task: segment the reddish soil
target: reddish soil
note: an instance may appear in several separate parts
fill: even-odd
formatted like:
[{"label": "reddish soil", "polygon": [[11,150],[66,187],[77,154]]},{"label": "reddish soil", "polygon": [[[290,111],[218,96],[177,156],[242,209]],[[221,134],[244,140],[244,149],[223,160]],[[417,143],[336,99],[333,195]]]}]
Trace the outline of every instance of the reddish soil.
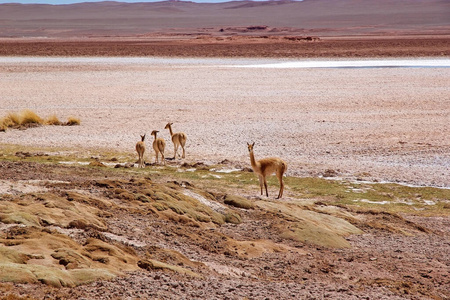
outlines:
[{"label": "reddish soil", "polygon": [[153,56],[176,57],[271,57],[284,58],[333,57],[339,58],[352,57],[448,57],[450,53],[450,37],[377,37],[345,38],[324,38],[312,41],[304,40],[289,40],[290,36],[258,37],[238,36],[230,37],[203,37],[195,38],[175,37],[171,36],[170,41],[152,38],[147,39],[125,38],[66,40],[66,39],[46,41],[31,39],[3,39],[0,43],[0,55],[5,56]]}]

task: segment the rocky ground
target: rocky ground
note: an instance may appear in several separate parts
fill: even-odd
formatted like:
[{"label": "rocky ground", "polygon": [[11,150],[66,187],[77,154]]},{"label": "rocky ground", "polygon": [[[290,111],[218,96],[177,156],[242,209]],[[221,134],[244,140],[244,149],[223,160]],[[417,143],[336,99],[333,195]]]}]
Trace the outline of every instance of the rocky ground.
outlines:
[{"label": "rocky ground", "polygon": [[[3,249],[9,248],[28,255],[25,266],[42,265],[49,269],[32,272],[41,283],[26,284],[25,275],[10,267],[20,265],[18,261],[0,264],[0,268],[7,270],[16,283],[9,283],[2,271],[3,282],[0,287],[5,299],[67,299],[135,299],[139,298],[168,299],[311,299],[322,298],[347,299],[448,299],[449,238],[448,191],[431,197],[444,208],[430,211],[423,204],[415,203],[418,213],[391,212],[375,204],[367,206],[336,204],[337,194],[299,199],[294,195],[278,200],[255,197],[256,182],[240,187],[240,199],[250,206],[228,201],[237,189],[220,187],[206,179],[184,178],[188,172],[172,172],[177,165],[180,171],[193,168],[170,161],[169,171],[149,165],[140,173],[135,169],[86,166],[64,166],[59,164],[30,162],[31,157],[1,161],[2,172],[0,180],[10,188],[3,188],[0,236]],[[107,280],[80,277],[51,280],[61,275],[50,273],[54,269],[72,271],[76,269],[91,270],[95,265],[86,266],[78,256],[85,256],[102,262],[97,268],[103,268],[116,275]],[[48,253],[45,246],[37,248],[25,242],[38,237],[46,244],[53,258],[64,249],[71,254],[64,259],[34,259],[38,253]],[[57,242],[47,242],[46,236],[57,237],[62,234],[71,241],[59,246]],[[195,201],[197,210],[175,208],[183,201]],[[221,174],[198,166],[199,178]],[[236,220],[218,221],[214,217],[231,213],[238,216]],[[229,173],[251,178],[254,174],[243,171]],[[210,210],[189,197],[209,202]],[[397,201],[396,186],[386,188]],[[104,244],[101,249],[91,250],[94,242]],[[227,165],[215,165],[213,169],[234,167]],[[118,256],[126,259],[119,264],[114,259]],[[12,204],[17,204],[24,209],[10,209]],[[419,193],[426,190],[412,189],[409,193]],[[70,287],[78,278],[80,286]],[[37,216],[36,224],[28,213]],[[71,210],[72,215],[56,209]],[[169,197],[175,197],[174,203],[170,204]],[[423,194],[423,202],[430,196]],[[195,216],[202,210],[203,217]],[[35,187],[33,191],[24,187]]]},{"label": "rocky ground", "polygon": [[[449,299],[449,241],[448,138],[447,70],[357,70],[247,71],[215,66],[215,62],[206,62],[205,67],[160,63],[150,67],[124,64],[56,63],[6,63],[1,65],[3,112],[27,107],[41,114],[75,115],[81,119],[81,125],[73,127],[46,126],[0,133],[0,299],[7,299],[359,299]],[[306,47],[318,47],[310,55],[363,57],[384,56],[448,56],[448,40],[416,43],[416,39],[407,39],[407,46],[386,41],[378,56],[364,41],[347,41],[344,48],[338,42],[330,55],[327,41],[274,42],[263,47],[259,38],[249,43],[228,45],[218,40],[197,43],[187,40],[151,47],[137,43],[83,43],[9,42],[1,44],[1,55],[75,55],[254,56],[253,50],[262,47],[274,58],[281,50],[296,57],[308,56]],[[163,127],[168,120],[176,120],[176,126],[187,132],[190,140],[186,160],[168,161],[166,167],[152,165],[154,157],[148,149],[146,169],[129,168],[135,160],[134,144],[141,133]],[[289,161],[285,198],[273,200],[278,188],[276,180],[269,183],[271,197],[258,197],[259,188],[254,174],[249,172],[245,142],[258,140],[257,156],[278,155]],[[399,181],[420,187],[376,183],[381,181]],[[168,144],[168,157],[173,154],[169,138],[160,129]]]}]

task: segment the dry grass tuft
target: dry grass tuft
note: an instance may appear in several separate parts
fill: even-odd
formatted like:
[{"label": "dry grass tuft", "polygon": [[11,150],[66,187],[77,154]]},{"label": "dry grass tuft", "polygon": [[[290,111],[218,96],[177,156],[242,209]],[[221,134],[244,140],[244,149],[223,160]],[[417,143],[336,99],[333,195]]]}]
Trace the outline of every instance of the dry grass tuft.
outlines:
[{"label": "dry grass tuft", "polygon": [[55,114],[51,116],[46,120],[45,124],[50,125],[60,125],[62,124],[56,115]]},{"label": "dry grass tuft", "polygon": [[65,125],[69,126],[80,125],[81,122],[80,119],[73,117],[69,117],[69,118],[66,124]]},{"label": "dry grass tuft", "polygon": [[20,114],[16,113],[8,113],[8,115],[0,119],[0,131],[5,131],[9,128],[23,128],[41,125],[45,122],[37,114],[30,110],[23,110]]},{"label": "dry grass tuft", "polygon": [[19,114],[15,113],[10,113],[5,117],[5,121],[8,126],[20,125],[21,123],[21,119]]},{"label": "dry grass tuft", "polygon": [[66,123],[61,122],[56,115],[51,115],[46,121],[40,117],[34,112],[30,110],[25,110],[20,113],[15,113],[11,112],[6,116],[0,119],[0,131],[5,131],[9,128],[23,129],[27,128],[46,124],[47,125],[65,125],[69,126],[80,125],[81,122],[80,119],[74,117],[70,117]]},{"label": "dry grass tuft", "polygon": [[5,132],[8,127],[5,123],[3,119],[0,119],[0,132]]},{"label": "dry grass tuft", "polygon": [[6,129],[10,127],[14,127],[20,125],[20,116],[16,113],[9,113],[9,114],[1,119],[0,120],[0,130],[2,131],[6,131]]},{"label": "dry grass tuft", "polygon": [[25,110],[21,112],[20,117],[21,117],[20,121],[20,125],[25,126],[32,125],[37,124],[35,125],[40,125],[44,123],[43,119],[39,117],[36,113],[30,110]]}]

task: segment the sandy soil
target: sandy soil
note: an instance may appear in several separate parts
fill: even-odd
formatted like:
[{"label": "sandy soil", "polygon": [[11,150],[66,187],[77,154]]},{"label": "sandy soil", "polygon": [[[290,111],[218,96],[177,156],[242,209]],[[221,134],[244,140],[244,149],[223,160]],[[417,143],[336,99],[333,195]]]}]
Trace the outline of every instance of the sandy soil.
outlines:
[{"label": "sandy soil", "polygon": [[[56,114],[61,120],[73,115],[81,119],[81,126],[71,128],[46,126],[23,131],[11,130],[1,134],[1,142],[36,146],[96,148],[134,152],[134,145],[142,134],[157,130],[168,143],[167,157],[174,155],[169,133],[164,127],[167,122],[174,122],[174,131],[184,131],[188,136],[186,160],[219,162],[226,159],[248,166],[247,142],[256,142],[255,153],[257,157],[278,156],[286,160],[289,166],[289,176],[319,176],[329,169],[335,170],[338,176],[358,178],[373,181],[391,181],[419,185],[450,187],[450,166],[449,121],[450,101],[447,81],[450,76],[449,68],[288,69],[252,69],[238,67],[243,65],[285,61],[274,59],[180,59],[148,58],[40,59],[4,58],[0,66],[0,114],[30,109],[44,117]],[[147,161],[155,157],[147,151]],[[150,135],[146,142],[150,145]]]}]

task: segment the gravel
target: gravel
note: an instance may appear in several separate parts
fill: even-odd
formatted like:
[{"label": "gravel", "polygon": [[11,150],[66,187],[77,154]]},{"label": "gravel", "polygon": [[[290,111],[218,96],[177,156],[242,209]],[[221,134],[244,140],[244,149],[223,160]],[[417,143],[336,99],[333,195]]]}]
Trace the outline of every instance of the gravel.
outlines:
[{"label": "gravel", "polygon": [[[81,119],[81,126],[46,126],[24,130],[10,130],[0,134],[0,143],[44,147],[127,151],[133,153],[140,134],[160,130],[159,137],[166,138],[166,157],[172,157],[173,149],[168,130],[164,130],[165,123],[171,121],[175,132],[184,131],[188,136],[186,161],[220,162],[225,159],[242,164],[250,164],[245,142],[256,142],[255,153],[257,159],[266,156],[280,156],[289,164],[288,175],[299,176],[320,176],[330,170],[339,177],[373,181],[383,181],[450,188],[450,102],[448,82],[450,68],[243,68],[235,66],[285,62],[286,60],[258,59],[81,58],[4,58],[0,58],[0,116],[30,108],[43,118],[55,114],[64,122],[70,115]],[[154,160],[153,151],[146,150],[147,160]],[[152,149],[149,138],[146,149]]]}]

